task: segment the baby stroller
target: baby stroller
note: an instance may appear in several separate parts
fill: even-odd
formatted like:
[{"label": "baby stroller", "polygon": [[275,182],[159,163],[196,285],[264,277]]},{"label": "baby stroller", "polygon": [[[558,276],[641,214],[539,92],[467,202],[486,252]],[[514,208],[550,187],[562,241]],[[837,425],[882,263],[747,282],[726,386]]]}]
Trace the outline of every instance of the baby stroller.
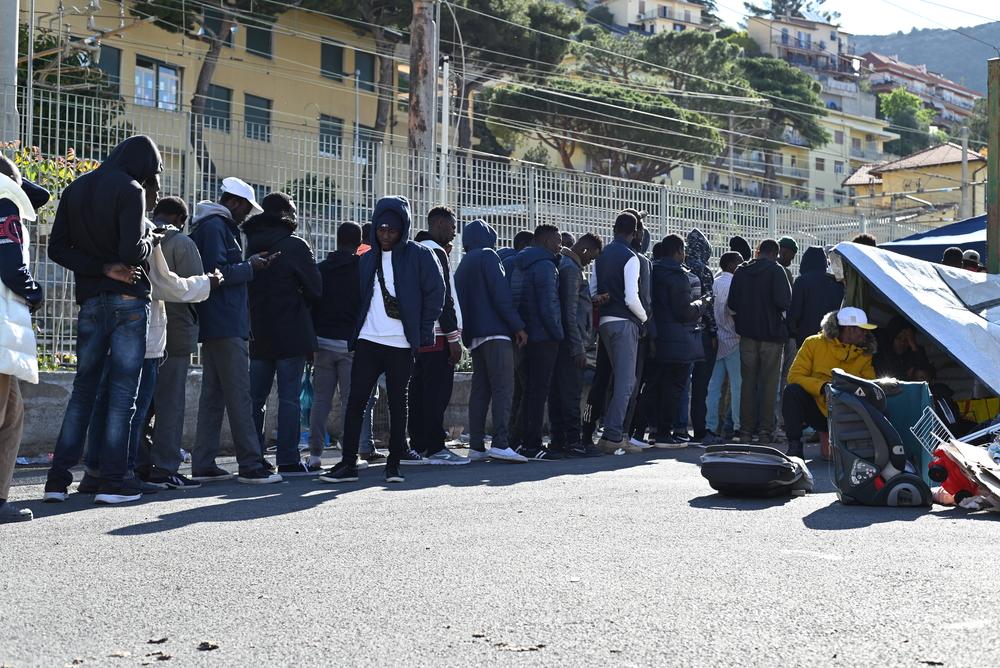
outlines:
[{"label": "baby stroller", "polygon": [[826,391],[829,420],[829,433],[833,456],[834,481],[838,489],[838,498],[842,503],[878,506],[930,506],[932,499],[930,489],[906,457],[902,439],[887,417],[886,394],[876,383],[849,374],[839,369],[834,369]]}]

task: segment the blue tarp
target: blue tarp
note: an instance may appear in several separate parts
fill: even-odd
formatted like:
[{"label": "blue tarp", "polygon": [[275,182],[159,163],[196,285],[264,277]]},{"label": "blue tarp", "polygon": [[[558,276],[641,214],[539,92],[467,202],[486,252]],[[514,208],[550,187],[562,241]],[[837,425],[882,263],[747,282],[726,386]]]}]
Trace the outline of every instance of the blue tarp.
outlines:
[{"label": "blue tarp", "polygon": [[926,261],[939,262],[945,250],[955,245],[963,250],[975,250],[979,252],[982,264],[986,264],[986,225],[987,217],[983,215],[943,226],[929,231],[912,235],[895,241],[878,244],[881,248]]}]

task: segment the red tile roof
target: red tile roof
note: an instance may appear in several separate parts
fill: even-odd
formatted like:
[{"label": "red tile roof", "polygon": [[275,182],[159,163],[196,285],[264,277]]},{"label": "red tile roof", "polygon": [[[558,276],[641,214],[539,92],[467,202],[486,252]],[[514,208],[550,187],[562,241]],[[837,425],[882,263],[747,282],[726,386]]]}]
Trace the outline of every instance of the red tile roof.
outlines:
[{"label": "red tile roof", "polygon": [[[962,162],[962,149],[960,145],[953,143],[945,143],[925,149],[877,167],[871,170],[873,174],[880,174],[890,171],[895,171],[958,163]],[[968,153],[968,162],[985,162],[985,158],[970,149]]]}]

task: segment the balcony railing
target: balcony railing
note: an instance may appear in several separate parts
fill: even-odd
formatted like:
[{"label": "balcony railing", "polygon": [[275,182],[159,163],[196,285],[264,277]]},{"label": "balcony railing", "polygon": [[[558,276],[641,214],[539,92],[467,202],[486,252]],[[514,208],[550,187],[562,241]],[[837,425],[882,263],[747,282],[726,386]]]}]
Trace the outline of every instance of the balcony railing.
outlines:
[{"label": "balcony railing", "polygon": [[870,162],[876,162],[884,157],[883,153],[876,148],[871,146],[862,148],[851,146],[850,151],[850,157]]}]

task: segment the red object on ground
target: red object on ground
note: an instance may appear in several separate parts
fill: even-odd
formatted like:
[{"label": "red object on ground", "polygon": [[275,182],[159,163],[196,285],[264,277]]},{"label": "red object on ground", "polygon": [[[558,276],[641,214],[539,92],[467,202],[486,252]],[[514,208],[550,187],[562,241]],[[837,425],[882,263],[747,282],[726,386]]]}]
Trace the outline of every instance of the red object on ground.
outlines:
[{"label": "red object on ground", "polygon": [[944,451],[939,449],[934,452],[934,459],[928,464],[928,476],[935,482],[939,483],[945,491],[954,496],[956,503],[960,503],[963,499],[980,494],[978,486],[964,474],[960,467],[946,455]]}]

